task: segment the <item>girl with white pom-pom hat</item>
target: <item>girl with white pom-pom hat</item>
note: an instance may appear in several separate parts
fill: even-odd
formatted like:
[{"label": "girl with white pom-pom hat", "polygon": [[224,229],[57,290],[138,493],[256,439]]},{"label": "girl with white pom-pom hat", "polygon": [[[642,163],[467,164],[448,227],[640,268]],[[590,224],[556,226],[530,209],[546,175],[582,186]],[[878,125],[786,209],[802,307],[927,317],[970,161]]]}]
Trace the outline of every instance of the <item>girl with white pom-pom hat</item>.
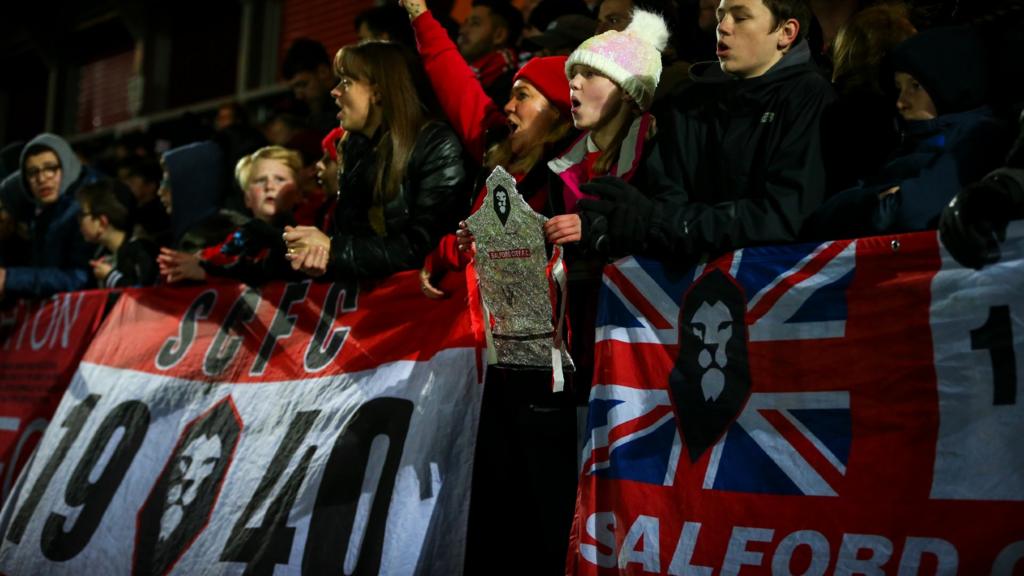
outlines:
[{"label": "girl with white pom-pom hat", "polygon": [[615,176],[629,181],[640,162],[645,141],[652,131],[652,117],[646,112],[652,103],[662,70],[662,53],[669,39],[669,32],[663,18],[656,13],[635,9],[629,27],[622,31],[610,30],[584,41],[568,58],[565,67],[570,86],[571,112],[575,127],[585,132],[563,155],[547,163],[563,182],[564,214],[551,218],[545,225],[547,240],[558,245],[578,241],[581,237],[581,218],[576,212],[576,202],[588,196],[580,191],[580,186],[598,176]]}]

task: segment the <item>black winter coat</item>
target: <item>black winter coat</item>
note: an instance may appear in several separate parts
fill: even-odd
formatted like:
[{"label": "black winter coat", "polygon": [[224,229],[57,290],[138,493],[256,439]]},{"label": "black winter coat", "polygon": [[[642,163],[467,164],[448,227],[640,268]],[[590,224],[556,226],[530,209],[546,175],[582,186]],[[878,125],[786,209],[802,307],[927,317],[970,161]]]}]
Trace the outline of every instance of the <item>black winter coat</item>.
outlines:
[{"label": "black winter coat", "polygon": [[648,248],[654,255],[686,263],[705,253],[715,255],[750,245],[791,242],[797,238],[804,220],[824,199],[826,181],[821,149],[821,114],[835,96],[829,83],[814,69],[804,40],[763,76],[739,80],[722,73],[717,62],[694,66],[694,82],[653,110],[659,131],[637,186],[655,199],[658,205],[648,238]]},{"label": "black winter coat", "polygon": [[379,235],[370,224],[378,154],[375,150],[376,141],[355,133],[349,135],[343,145],[344,170],[339,177],[339,199],[335,208],[331,237],[331,250],[327,278],[342,280],[386,277],[396,272],[420,268],[429,252],[434,249],[441,237],[457,227],[458,221],[464,216],[469,182],[464,162],[462,147],[456,135],[446,124],[431,121],[421,129],[408,163],[404,179],[397,194],[382,207],[385,235]]}]

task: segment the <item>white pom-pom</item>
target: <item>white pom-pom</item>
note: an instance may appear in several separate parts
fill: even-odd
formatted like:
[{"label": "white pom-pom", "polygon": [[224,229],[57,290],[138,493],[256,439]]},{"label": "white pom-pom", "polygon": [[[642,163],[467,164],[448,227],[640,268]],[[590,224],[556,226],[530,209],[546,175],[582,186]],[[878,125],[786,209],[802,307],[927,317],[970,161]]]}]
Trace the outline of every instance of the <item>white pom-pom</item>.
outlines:
[{"label": "white pom-pom", "polygon": [[640,9],[634,9],[632,20],[625,32],[639,38],[641,38],[650,43],[661,53],[667,44],[670,34],[666,24],[661,15]]}]

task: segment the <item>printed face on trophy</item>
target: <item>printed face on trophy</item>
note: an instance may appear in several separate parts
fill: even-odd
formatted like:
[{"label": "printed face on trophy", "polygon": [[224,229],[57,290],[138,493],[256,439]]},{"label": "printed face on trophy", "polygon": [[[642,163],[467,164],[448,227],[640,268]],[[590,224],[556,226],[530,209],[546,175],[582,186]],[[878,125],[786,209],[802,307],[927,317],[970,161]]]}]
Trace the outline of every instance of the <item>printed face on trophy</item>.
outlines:
[{"label": "printed face on trophy", "polygon": [[509,201],[509,196],[507,190],[499,184],[494,191],[494,208],[503,226],[507,223],[510,210]]}]

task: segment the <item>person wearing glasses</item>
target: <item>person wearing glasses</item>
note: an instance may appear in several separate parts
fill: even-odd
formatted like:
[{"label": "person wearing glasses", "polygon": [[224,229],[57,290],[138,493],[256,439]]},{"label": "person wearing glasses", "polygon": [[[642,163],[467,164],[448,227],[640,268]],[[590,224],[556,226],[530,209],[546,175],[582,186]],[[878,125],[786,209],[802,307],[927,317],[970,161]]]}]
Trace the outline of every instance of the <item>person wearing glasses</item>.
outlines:
[{"label": "person wearing glasses", "polygon": [[20,183],[24,193],[35,206],[29,221],[31,251],[30,266],[0,268],[0,298],[45,298],[57,293],[82,289],[88,286],[92,276],[89,262],[92,250],[81,236],[76,216],[80,209],[74,193],[85,184],[97,180],[99,175],[83,166],[67,142],[57,135],[44,132],[27,143],[20,157]]}]

